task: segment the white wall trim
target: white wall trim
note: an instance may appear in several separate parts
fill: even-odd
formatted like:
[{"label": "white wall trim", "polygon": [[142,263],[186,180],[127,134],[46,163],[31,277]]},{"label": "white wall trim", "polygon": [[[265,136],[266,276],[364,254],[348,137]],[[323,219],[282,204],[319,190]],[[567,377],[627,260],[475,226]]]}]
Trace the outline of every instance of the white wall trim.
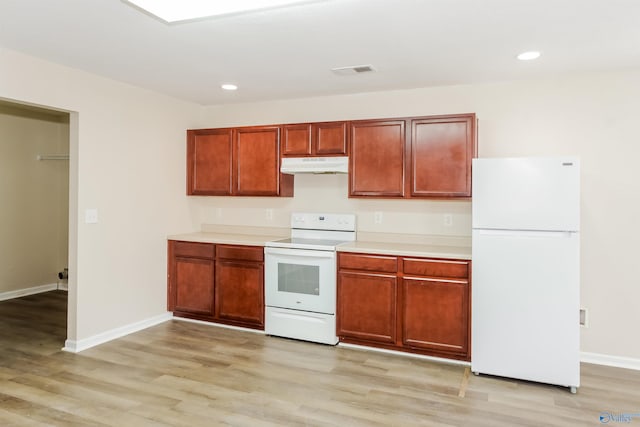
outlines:
[{"label": "white wall trim", "polygon": [[640,370],[640,359],[624,357],[602,354],[586,352],[581,352],[580,357],[581,362],[628,369],[636,370]]},{"label": "white wall trim", "polygon": [[171,311],[160,315],[137,322],[110,330],[98,334],[81,340],[65,340],[65,346],[61,349],[68,352],[77,353],[90,348],[127,335],[167,321],[172,319],[172,315]]},{"label": "white wall trim", "polygon": [[47,292],[58,289],[58,283],[50,283],[52,284],[47,284],[28,288],[11,291],[4,292],[0,293],[0,301],[2,301],[21,297],[35,294]]},{"label": "white wall trim", "polygon": [[171,318],[174,320],[193,323],[222,328],[236,330],[246,332],[250,332],[265,335],[265,332],[262,330],[255,329],[236,326],[218,323],[187,318],[174,316]]},{"label": "white wall trim", "polygon": [[437,362],[463,366],[471,366],[470,362],[452,359],[423,355],[415,353],[405,352],[365,346],[347,343],[337,343],[339,347],[359,350],[364,351],[369,351],[389,354],[397,356],[409,357],[414,358]]}]

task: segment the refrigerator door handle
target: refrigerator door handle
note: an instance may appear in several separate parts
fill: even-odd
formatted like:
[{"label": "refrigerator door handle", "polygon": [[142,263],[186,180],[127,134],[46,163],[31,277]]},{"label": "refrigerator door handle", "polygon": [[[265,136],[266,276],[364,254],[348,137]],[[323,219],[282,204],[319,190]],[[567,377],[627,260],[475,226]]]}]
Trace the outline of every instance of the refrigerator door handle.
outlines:
[{"label": "refrigerator door handle", "polygon": [[487,229],[478,230],[480,235],[495,236],[520,237],[530,237],[553,238],[568,238],[572,236],[576,232],[566,231],[550,231],[528,230],[509,230]]}]

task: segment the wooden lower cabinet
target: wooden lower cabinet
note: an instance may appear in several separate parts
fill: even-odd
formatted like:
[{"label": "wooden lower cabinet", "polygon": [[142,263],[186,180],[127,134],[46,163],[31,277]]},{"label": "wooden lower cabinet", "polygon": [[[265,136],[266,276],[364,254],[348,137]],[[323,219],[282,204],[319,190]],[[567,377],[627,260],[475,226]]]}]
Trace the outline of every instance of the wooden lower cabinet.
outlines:
[{"label": "wooden lower cabinet", "polygon": [[214,271],[214,256],[213,245],[209,244],[169,241],[168,310],[198,317],[212,317],[214,313],[214,291],[213,287]]},{"label": "wooden lower cabinet", "polygon": [[229,324],[257,329],[264,329],[263,248],[257,247],[174,241],[168,241],[168,310],[173,312],[175,316]]},{"label": "wooden lower cabinet", "polygon": [[397,279],[395,275],[355,272],[340,272],[338,276],[338,295],[337,324],[338,336],[349,337],[368,341],[392,344],[396,342],[396,307]]},{"label": "wooden lower cabinet", "polygon": [[209,260],[201,259],[177,257],[175,261],[175,310],[197,314],[209,315],[213,315],[214,300],[213,289],[213,278],[214,268],[213,261]]},{"label": "wooden lower cabinet", "polygon": [[445,260],[348,253],[338,253],[338,293],[337,334],[342,342],[374,346],[460,360],[470,360],[470,282],[469,278],[470,262],[466,260]]},{"label": "wooden lower cabinet", "polygon": [[[264,266],[262,261],[251,261],[242,256],[238,258],[217,258],[216,263],[215,288],[215,309],[218,320],[225,321],[243,326],[264,329]],[[244,251],[251,253],[251,257],[255,258],[254,252],[258,251],[262,259],[262,248],[251,248],[243,247]],[[227,246],[217,246],[217,255],[232,247]]]},{"label": "wooden lower cabinet", "polygon": [[469,301],[468,284],[461,281],[405,277],[402,284],[403,304],[401,311],[403,328],[403,345],[411,347],[457,354],[467,354],[468,350],[469,325],[468,310]]}]

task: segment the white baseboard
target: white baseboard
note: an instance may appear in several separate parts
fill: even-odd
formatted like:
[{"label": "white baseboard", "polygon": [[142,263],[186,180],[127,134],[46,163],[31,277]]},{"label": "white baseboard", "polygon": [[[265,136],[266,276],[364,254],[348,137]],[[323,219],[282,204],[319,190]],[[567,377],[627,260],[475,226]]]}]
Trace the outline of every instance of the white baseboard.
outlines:
[{"label": "white baseboard", "polygon": [[[4,292],[0,293],[0,301],[2,301],[21,297],[40,293],[47,292],[58,289],[58,283],[52,283],[18,290]],[[62,288],[59,289],[63,290]]]},{"label": "white baseboard", "polygon": [[[171,311],[157,316],[107,331],[81,340],[66,340],[63,351],[77,353],[95,346],[173,319],[179,321],[196,323],[211,326],[263,334],[264,331],[179,317],[174,317]],[[640,359],[585,352],[580,352],[580,362],[628,369],[640,371]],[[411,357],[464,366],[470,366],[470,362],[442,358],[384,349],[344,343],[339,343],[338,347],[378,352],[407,357]],[[12,292],[13,296],[4,299],[15,298],[21,296],[50,291],[57,289],[57,284],[51,284]],[[1,293],[0,300],[6,295],[10,293]],[[27,293],[21,292],[30,291]]]},{"label": "white baseboard", "polygon": [[171,312],[167,312],[157,316],[117,328],[80,340],[65,340],[65,346],[61,349],[68,352],[77,353],[90,348],[124,336],[164,322],[172,319],[173,316]]},{"label": "white baseboard", "polygon": [[409,357],[414,358],[449,364],[465,366],[469,366],[472,364],[470,362],[452,359],[430,356],[407,352],[398,351],[366,346],[359,345],[347,343],[338,343],[338,347],[355,349],[359,350],[376,352],[390,354],[397,356]]},{"label": "white baseboard", "polygon": [[266,333],[262,330],[242,327],[224,324],[212,322],[193,319],[175,316],[171,317],[174,320],[199,324],[216,327],[241,331],[246,332],[250,332],[264,335]]},{"label": "white baseboard", "polygon": [[581,352],[580,357],[581,362],[628,369],[635,370],[640,370],[640,359],[616,356],[586,352]]}]

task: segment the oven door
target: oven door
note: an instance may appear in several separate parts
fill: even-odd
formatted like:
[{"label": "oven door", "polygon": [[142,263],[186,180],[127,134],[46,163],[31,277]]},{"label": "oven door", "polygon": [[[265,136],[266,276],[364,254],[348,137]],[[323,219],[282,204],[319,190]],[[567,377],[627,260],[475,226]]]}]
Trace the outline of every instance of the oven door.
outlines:
[{"label": "oven door", "polygon": [[336,253],[332,251],[309,250],[265,247],[265,302],[267,306],[284,308],[330,314],[335,314],[336,306]]}]

